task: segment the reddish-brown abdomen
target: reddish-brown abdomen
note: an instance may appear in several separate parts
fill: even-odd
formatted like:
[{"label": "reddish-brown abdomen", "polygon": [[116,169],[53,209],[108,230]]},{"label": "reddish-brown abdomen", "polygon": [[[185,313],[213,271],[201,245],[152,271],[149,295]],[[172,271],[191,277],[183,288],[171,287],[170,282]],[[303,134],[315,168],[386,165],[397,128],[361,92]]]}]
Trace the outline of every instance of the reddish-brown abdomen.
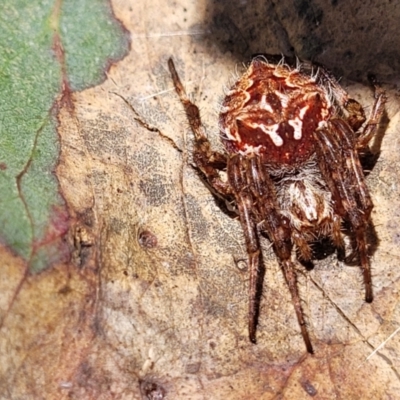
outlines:
[{"label": "reddish-brown abdomen", "polygon": [[314,152],[314,145],[313,132],[324,125],[326,120],[330,118],[332,112],[329,97],[324,88],[318,85],[314,79],[286,66],[278,65],[271,65],[261,59],[254,59],[248,70],[235,84],[226,97],[221,108],[220,121],[221,136],[228,152],[246,154],[254,153],[262,155],[265,162],[280,165],[297,165],[307,160]]}]

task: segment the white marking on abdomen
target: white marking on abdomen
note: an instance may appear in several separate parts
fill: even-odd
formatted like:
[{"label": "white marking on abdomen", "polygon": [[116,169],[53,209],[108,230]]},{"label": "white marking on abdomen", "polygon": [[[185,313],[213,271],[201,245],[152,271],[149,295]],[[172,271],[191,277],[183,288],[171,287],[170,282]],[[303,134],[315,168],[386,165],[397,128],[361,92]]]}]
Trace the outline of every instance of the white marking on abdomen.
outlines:
[{"label": "white marking on abdomen", "polygon": [[307,104],[306,106],[301,109],[299,113],[300,119],[303,120],[305,114],[309,107]]},{"label": "white marking on abdomen", "polygon": [[296,140],[300,140],[302,137],[302,120],[296,117],[294,120],[289,120],[288,123],[290,125],[294,128],[294,139]]},{"label": "white marking on abdomen", "polygon": [[225,135],[226,135],[227,140],[238,141],[240,142],[241,140],[240,136],[238,137],[232,134],[231,130],[229,126],[226,126],[224,130]]},{"label": "white marking on abdomen", "polygon": [[282,108],[286,108],[288,104],[289,98],[287,95],[277,90],[277,91],[273,92],[280,98],[281,102]]},{"label": "white marking on abdomen", "polygon": [[309,107],[310,106],[306,105],[300,110],[299,115],[299,119],[297,116],[294,120],[289,120],[288,123],[290,125],[294,128],[294,139],[299,141],[302,137],[302,128],[303,118]]},{"label": "white marking on abdomen", "polygon": [[255,154],[259,154],[260,150],[263,146],[262,145],[256,146],[255,147],[247,144],[244,145],[244,150],[239,150],[239,154],[244,155]]},{"label": "white marking on abdomen", "polygon": [[261,108],[271,113],[273,113],[273,110],[271,106],[266,100],[266,95],[262,95],[260,104],[260,108]]},{"label": "white marking on abdomen", "polygon": [[253,123],[248,125],[253,128],[259,128],[265,133],[269,136],[275,146],[279,147],[283,145],[283,140],[279,135],[277,132],[279,128],[279,124],[275,124],[270,126],[266,126],[263,124]]}]

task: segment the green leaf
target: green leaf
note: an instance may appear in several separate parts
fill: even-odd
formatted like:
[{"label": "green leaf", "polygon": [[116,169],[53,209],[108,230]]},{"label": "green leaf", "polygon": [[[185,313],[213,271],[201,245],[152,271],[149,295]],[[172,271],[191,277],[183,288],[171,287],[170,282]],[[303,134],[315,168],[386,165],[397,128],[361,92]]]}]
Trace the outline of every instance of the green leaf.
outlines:
[{"label": "green leaf", "polygon": [[[59,148],[54,111],[55,102],[61,95],[63,81],[76,91],[100,83],[111,60],[119,59],[127,50],[129,42],[125,32],[113,16],[108,2],[102,0],[68,1],[58,3],[53,1],[26,1],[4,0],[0,16],[0,112],[0,240],[28,262],[32,271],[40,271],[55,261],[59,261],[69,256],[62,238],[68,228],[65,204],[59,192],[58,182],[54,173],[59,153]],[[57,57],[54,47],[59,37],[65,57]]]},{"label": "green leaf", "polygon": [[101,0],[89,0],[84,1],[78,0],[69,0],[62,3],[60,23],[62,42],[65,51],[67,71],[70,85],[73,90],[80,90],[90,85],[99,84],[104,77],[104,73],[110,62],[121,58],[127,51],[129,44],[128,36],[124,32],[122,27],[115,19],[111,18],[111,10],[108,2]]}]

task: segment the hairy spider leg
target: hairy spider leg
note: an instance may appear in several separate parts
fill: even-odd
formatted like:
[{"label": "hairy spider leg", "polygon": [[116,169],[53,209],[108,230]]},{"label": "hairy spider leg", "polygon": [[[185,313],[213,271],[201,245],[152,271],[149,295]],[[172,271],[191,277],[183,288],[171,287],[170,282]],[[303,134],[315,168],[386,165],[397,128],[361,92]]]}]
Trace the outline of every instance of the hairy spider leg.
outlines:
[{"label": "hairy spider leg", "polygon": [[334,119],[329,121],[327,127],[317,130],[314,134],[316,141],[316,147],[321,172],[332,194],[335,212],[340,215],[342,219],[350,223],[356,236],[356,242],[362,270],[365,287],[365,298],[366,302],[372,302],[373,298],[370,266],[367,249],[366,231],[373,206],[365,180],[358,154],[354,148],[355,134],[350,126],[342,119]]},{"label": "hairy spider leg", "polygon": [[298,321],[306,348],[309,353],[313,355],[313,349],[305,321],[299,293],[297,285],[296,268],[291,259],[293,246],[292,241],[292,232],[289,221],[286,217],[280,214],[277,199],[275,187],[260,157],[256,156],[250,160],[250,168],[247,169],[248,173],[248,178],[251,188],[261,214],[262,227],[273,244],[274,251],[277,256],[290,292]]},{"label": "hairy spider leg", "polygon": [[[292,245],[291,237],[292,233],[287,218],[279,213],[279,209],[275,187],[259,156],[245,157],[237,154],[228,159],[228,178],[233,190],[238,207],[240,218],[244,233],[249,260],[250,275],[249,296],[249,337],[252,342],[257,342],[255,337],[259,306],[258,302],[259,298],[260,270],[260,253],[258,231],[254,221],[258,221],[274,246],[274,250],[278,258],[290,291],[296,314],[304,341],[308,352],[313,354],[313,350],[305,321],[298,290],[294,263],[291,261]],[[250,217],[253,212],[253,218]]]},{"label": "hairy spider leg", "polygon": [[[176,70],[172,59],[169,59],[168,65],[176,91],[184,108],[192,131],[195,137],[195,143],[194,160],[196,164],[205,176],[209,184],[221,194],[231,194],[230,188],[226,183],[221,181],[217,169],[213,165],[227,167],[227,160],[226,156],[212,151],[210,144],[206,136],[202,125],[199,111],[197,106],[190,101],[184,89]],[[256,226],[250,215],[253,200],[249,192],[241,192],[239,190],[234,194],[238,206],[238,210],[241,223],[244,230],[247,251],[249,259],[250,281],[249,324],[249,338],[254,344],[256,341],[255,335],[258,315],[257,298],[257,283],[259,274],[260,260],[260,254],[259,241]],[[234,173],[234,176],[241,178],[241,173]],[[233,161],[231,170],[235,168],[235,164]]]},{"label": "hairy spider leg", "polygon": [[168,61],[168,65],[175,89],[184,108],[191,129],[195,137],[195,147],[193,157],[195,163],[204,175],[211,186],[215,191],[222,195],[228,195],[232,193],[227,183],[222,181],[218,171],[226,168],[227,162],[227,157],[223,154],[212,151],[211,147],[202,124],[199,110],[197,106],[189,99],[178,75],[171,57]]},{"label": "hairy spider leg", "polygon": [[335,77],[322,67],[319,68],[319,73],[317,78],[317,82],[322,85],[329,88],[334,100],[341,109],[345,109],[348,114],[347,121],[351,128],[355,132],[363,125],[366,119],[364,110],[360,103],[353,99],[349,97],[348,93],[341,87]]},{"label": "hairy spider leg", "polygon": [[383,114],[385,105],[387,98],[385,91],[377,85],[374,85],[375,91],[375,100],[373,105],[371,111],[370,115],[361,133],[357,139],[357,149],[361,150],[365,149],[370,141],[376,133],[381,119]]},{"label": "hairy spider leg", "polygon": [[228,160],[228,179],[231,185],[237,206],[240,220],[244,234],[249,263],[248,267],[250,276],[249,283],[249,299],[248,326],[249,338],[252,343],[256,343],[256,328],[258,320],[259,308],[259,295],[260,263],[261,261],[259,239],[255,219],[252,214],[254,199],[247,181],[245,161],[239,155],[235,155]]},{"label": "hairy spider leg", "polygon": [[[330,128],[319,130],[314,134],[317,139],[317,152],[319,152],[320,167],[325,179],[330,187],[336,206],[337,211],[342,218],[350,222],[356,234],[356,242],[362,268],[366,291],[365,298],[367,302],[372,302],[373,298],[370,265],[367,252],[366,230],[373,206],[365,180],[364,174],[359,159],[359,153],[363,151],[375,134],[384,111],[384,106],[387,99],[385,91],[375,84],[375,100],[369,117],[361,133],[357,133],[366,120],[363,108],[357,101],[349,97],[347,93],[341,88],[336,79],[322,67],[319,77],[321,83],[328,83],[332,89],[335,100],[348,112],[347,124],[340,118],[329,121]],[[354,196],[346,187],[352,187],[357,196]],[[353,149],[352,140],[355,140],[357,154]],[[339,157],[341,146],[345,154]],[[336,158],[337,163],[332,163]],[[329,133],[334,131],[334,135]],[[335,140],[335,135],[339,136]]]},{"label": "hairy spider leg", "polygon": [[387,98],[385,91],[372,79],[375,91],[374,95],[375,99],[370,115],[361,133],[357,135],[357,131],[359,130],[366,120],[365,114],[363,108],[360,103],[350,97],[345,90],[341,87],[336,79],[327,71],[322,67],[320,67],[317,81],[324,85],[328,84],[330,86],[336,100],[348,113],[347,121],[358,137],[357,143],[357,149],[362,150],[367,146],[369,142],[375,134],[384,111],[384,108]]}]

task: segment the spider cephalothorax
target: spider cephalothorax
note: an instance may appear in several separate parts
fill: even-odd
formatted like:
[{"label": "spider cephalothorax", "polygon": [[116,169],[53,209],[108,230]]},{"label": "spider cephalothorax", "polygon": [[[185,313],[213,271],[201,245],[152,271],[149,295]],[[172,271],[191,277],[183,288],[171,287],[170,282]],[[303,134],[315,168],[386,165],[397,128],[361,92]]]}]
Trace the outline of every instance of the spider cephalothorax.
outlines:
[{"label": "spider cephalothorax", "polygon": [[[358,153],[365,150],[374,135],[383,111],[386,98],[384,92],[376,86],[375,98],[370,117],[361,131],[360,129],[366,120],[362,105],[349,97],[333,77],[320,67],[316,69],[305,63],[292,68],[282,62],[276,64],[270,63],[263,57],[257,57],[227,93],[221,108],[219,122],[221,138],[226,150],[225,155],[212,150],[201,123],[198,107],[188,99],[171,59],[168,64],[176,90],[186,111],[190,126],[195,136],[194,161],[214,191],[234,202],[243,228],[249,260],[250,280],[249,321],[249,338],[255,342],[258,307],[258,282],[260,267],[260,253],[259,234],[264,233],[272,243],[290,290],[303,337],[308,351],[313,352],[304,318],[296,281],[295,263],[292,259],[294,251],[306,262],[312,258],[310,243],[320,238],[329,237],[338,248],[343,247],[341,228],[345,222],[350,228],[363,273],[367,303],[373,300],[370,268],[367,250],[366,230],[373,205],[366,184]],[[220,179],[221,170],[227,171],[227,180]]]}]

